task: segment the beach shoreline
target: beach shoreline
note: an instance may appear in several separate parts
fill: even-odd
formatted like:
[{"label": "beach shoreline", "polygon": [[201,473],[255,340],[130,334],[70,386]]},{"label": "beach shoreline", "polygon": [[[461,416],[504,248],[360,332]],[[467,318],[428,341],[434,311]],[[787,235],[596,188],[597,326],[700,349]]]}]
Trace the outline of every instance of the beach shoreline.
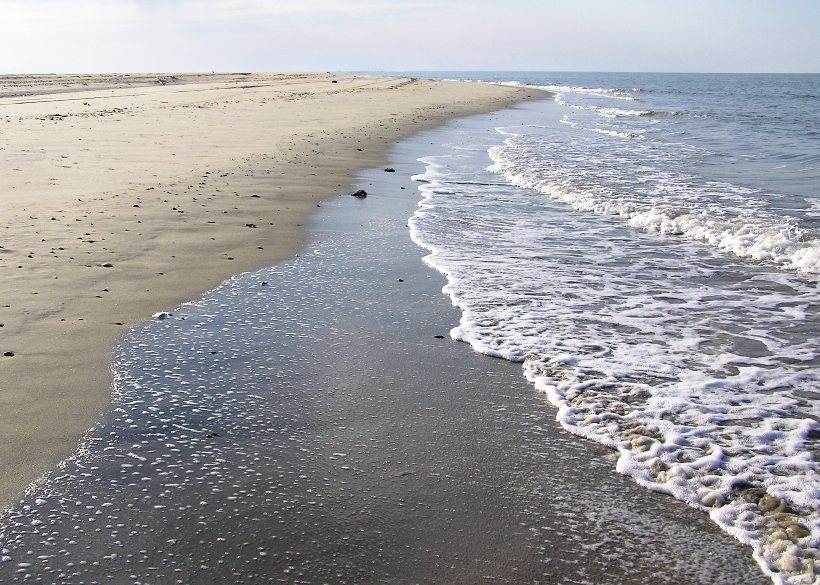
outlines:
[{"label": "beach shoreline", "polygon": [[173,317],[145,321],[130,329],[113,354],[117,390],[114,407],[57,474],[34,486],[25,503],[6,514],[0,528],[6,563],[0,563],[0,579],[12,583],[58,575],[66,582],[269,582],[398,583],[554,582],[699,585],[769,582],[756,568],[747,548],[732,540],[698,511],[640,487],[614,471],[614,454],[606,447],[579,439],[560,428],[550,403],[523,378],[520,365],[482,355],[445,335],[460,315],[441,290],[446,280],[421,261],[425,252],[410,240],[406,221],[418,207],[420,159],[458,142],[461,130],[491,126],[522,109],[460,119],[391,146],[388,173],[381,166],[356,173],[355,188],[368,190],[368,198],[334,197],[306,222],[308,240],[297,258],[231,278],[194,300],[175,307]]},{"label": "beach shoreline", "polygon": [[111,402],[110,352],[130,326],[196,297],[232,275],[272,265],[297,253],[304,241],[303,224],[324,198],[350,193],[356,170],[382,166],[391,143],[455,117],[501,109],[518,101],[545,97],[526,89],[478,84],[319,74],[244,74],[180,78],[171,83],[139,76],[129,85],[127,76],[101,82],[89,91],[86,78],[35,76],[22,88],[20,76],[0,78],[0,159],[5,170],[0,185],[4,198],[4,219],[0,236],[0,270],[2,276],[0,403],[0,509],[11,505],[29,484],[75,450],[79,440]]}]

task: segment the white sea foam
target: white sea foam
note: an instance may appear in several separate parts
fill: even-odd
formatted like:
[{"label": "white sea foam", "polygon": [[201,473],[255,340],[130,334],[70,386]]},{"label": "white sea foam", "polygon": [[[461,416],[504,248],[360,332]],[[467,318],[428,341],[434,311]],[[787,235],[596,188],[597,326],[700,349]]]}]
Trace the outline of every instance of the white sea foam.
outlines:
[{"label": "white sea foam", "polygon": [[641,110],[599,106],[591,105],[582,105],[568,102],[560,94],[553,99],[560,105],[577,110],[585,110],[593,112],[605,118],[630,117],[646,117],[660,115],[667,115],[674,116],[679,114],[676,112],[659,112],[652,110]]},{"label": "white sea foam", "polygon": [[[582,211],[620,216],[631,226],[648,232],[683,236],[750,260],[769,263],[788,269],[820,274],[820,241],[815,235],[803,232],[797,220],[768,212],[755,201],[755,190],[715,181],[696,184],[684,177],[655,167],[641,169],[617,168],[620,152],[600,152],[594,165],[583,159],[586,144],[560,145],[564,152],[561,159],[545,156],[558,144],[536,137],[513,134],[503,144],[489,149],[493,164],[489,170],[503,176],[513,184],[538,191]],[[593,132],[624,138],[637,138],[634,134],[592,127]],[[569,120],[561,120],[575,129],[580,126]],[[584,164],[566,165],[567,158]]]},{"label": "white sea foam", "polygon": [[571,93],[629,101],[635,101],[638,99],[628,92],[610,88],[591,88],[580,86],[557,85],[551,84],[544,85],[528,84],[513,80],[509,81],[486,81],[478,80],[479,82],[512,87],[528,87],[552,93],[558,95]]},{"label": "white sea foam", "polygon": [[590,127],[583,126],[583,125],[573,121],[567,117],[563,117],[560,122],[568,125],[574,129],[578,129],[618,138],[633,139],[639,139],[643,138],[643,134],[636,132],[621,132],[614,130],[604,128]]},{"label": "white sea foam", "polygon": [[609,88],[589,88],[581,86],[551,85],[536,86],[537,87],[555,94],[562,94],[571,93],[601,97],[629,101],[637,101],[636,97],[627,92]]},{"label": "white sea foam", "polygon": [[[724,235],[746,257],[756,248],[768,260],[798,264],[800,232],[791,224],[768,232],[744,221],[745,228],[709,215],[710,208],[686,210],[662,205],[663,196],[650,206],[614,192],[595,192],[569,182],[585,165],[583,146],[569,156],[563,143],[564,175],[551,165],[550,149],[530,157],[531,142],[507,128],[506,144],[492,148],[493,170],[521,188],[494,183],[467,151],[453,149],[453,156],[425,159],[427,171],[418,177],[423,200],[410,223],[412,239],[432,252],[424,260],[448,277],[446,292],[463,315],[451,334],[481,353],[523,363],[525,376],[558,407],[557,418],[567,430],[619,450],[617,469],[643,485],[671,495],[705,511],[725,530],[753,548],[758,562],[777,583],[816,583],[820,567],[820,480],[810,447],[820,429],[813,400],[819,382],[817,283],[799,274],[752,268],[683,239],[662,240],[646,232],[685,233],[698,229]],[[650,182],[669,200],[676,178],[673,173]],[[577,209],[603,215],[579,214],[534,193],[533,188]],[[724,197],[737,203],[753,193],[735,190]],[[642,231],[630,231],[610,214],[622,216]],[[610,173],[607,162],[598,163],[597,172]],[[690,202],[705,198],[699,190]]]},{"label": "white sea foam", "polygon": [[653,115],[657,112],[650,110],[638,110],[609,107],[594,107],[593,110],[600,115],[611,118],[622,116],[635,116],[640,117]]}]

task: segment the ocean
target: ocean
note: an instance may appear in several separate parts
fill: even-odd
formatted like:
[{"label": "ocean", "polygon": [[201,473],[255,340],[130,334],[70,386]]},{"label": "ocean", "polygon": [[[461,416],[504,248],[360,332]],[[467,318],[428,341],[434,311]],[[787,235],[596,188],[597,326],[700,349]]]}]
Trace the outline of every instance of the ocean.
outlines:
[{"label": "ocean", "polygon": [[446,154],[423,159],[427,169],[416,177],[424,200],[410,223],[413,239],[431,252],[424,261],[447,276],[445,291],[463,314],[450,335],[482,353],[522,363],[524,376],[558,408],[558,420],[568,431],[618,450],[617,470],[651,489],[669,494],[707,512],[720,527],[754,549],[759,565],[778,582],[816,583],[820,565],[820,480],[817,467],[820,306],[820,75],[747,75],[451,73],[439,77],[529,86],[552,93],[552,101],[529,104],[497,118],[493,134],[460,139]]},{"label": "ocean", "polygon": [[200,298],[131,329],[113,356],[114,407],[60,468],[32,486],[23,501],[0,518],[0,581],[71,583],[435,582],[720,583],[765,581],[747,554],[774,583],[820,584],[820,482],[817,469],[820,228],[820,76],[491,73],[439,73],[440,78],[526,85],[546,98],[489,115],[460,120],[398,144],[390,159],[394,174],[376,168],[357,177],[369,198],[340,197],[323,204],[309,225],[309,242],[297,259],[236,277]]}]

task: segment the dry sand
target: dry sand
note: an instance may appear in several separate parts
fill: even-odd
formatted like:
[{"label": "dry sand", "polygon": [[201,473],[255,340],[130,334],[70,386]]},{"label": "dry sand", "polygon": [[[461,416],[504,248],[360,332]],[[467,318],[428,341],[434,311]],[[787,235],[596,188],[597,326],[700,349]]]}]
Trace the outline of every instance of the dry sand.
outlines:
[{"label": "dry sand", "polygon": [[0,196],[3,202],[0,229],[0,353],[14,353],[0,357],[0,508],[10,504],[28,484],[74,450],[78,441],[110,402],[109,352],[129,326],[194,297],[233,274],[274,263],[297,252],[302,240],[301,224],[323,198],[350,192],[350,171],[382,164],[388,143],[456,116],[498,109],[528,97],[528,90],[476,84],[326,75],[235,74],[231,75],[157,75],[0,77]]}]

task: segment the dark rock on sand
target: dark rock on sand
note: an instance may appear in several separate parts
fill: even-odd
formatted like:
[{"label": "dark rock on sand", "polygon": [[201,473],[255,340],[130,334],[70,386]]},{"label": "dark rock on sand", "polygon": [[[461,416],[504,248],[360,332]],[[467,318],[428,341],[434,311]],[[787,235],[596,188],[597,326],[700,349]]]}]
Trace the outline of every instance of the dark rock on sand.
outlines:
[{"label": "dark rock on sand", "polygon": [[367,192],[363,189],[351,194],[354,197],[358,198],[363,199],[367,197]]}]

